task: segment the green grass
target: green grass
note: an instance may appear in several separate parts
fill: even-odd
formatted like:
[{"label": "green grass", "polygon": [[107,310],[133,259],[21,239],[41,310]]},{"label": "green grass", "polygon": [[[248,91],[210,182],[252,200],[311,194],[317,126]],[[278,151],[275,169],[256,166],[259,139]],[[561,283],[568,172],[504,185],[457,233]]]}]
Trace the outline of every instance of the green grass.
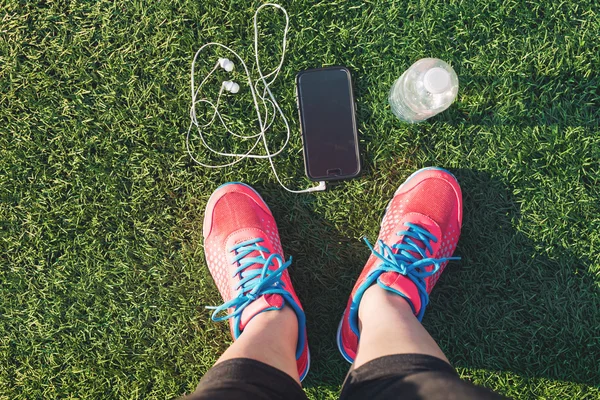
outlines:
[{"label": "green grass", "polygon": [[[320,195],[291,195],[279,188],[265,162],[244,162],[235,168],[213,171],[193,165],[184,150],[184,135],[189,122],[189,69],[194,50],[211,39],[230,44],[246,56],[251,56],[251,17],[259,2],[247,1],[23,2],[0,0],[0,399],[72,398],[172,398],[190,391],[230,342],[226,324],[213,324],[204,306],[220,303],[203,257],[201,226],[203,209],[212,190],[225,181],[241,180],[255,186],[269,203],[279,223],[284,250],[295,259],[290,272],[306,309],[313,362],[305,387],[312,399],[335,398],[348,366],[335,349],[335,330],[350,289],[369,252],[359,238],[375,238],[384,206],[398,185],[416,168],[435,164],[453,170],[462,184],[465,200],[464,230],[456,253],[463,259],[450,265],[435,290],[424,323],[463,377],[518,399],[600,398],[600,74],[600,7],[596,1],[348,1],[290,1],[286,6],[291,16],[290,48],[281,77],[274,89],[295,130],[291,148],[276,163],[289,184],[305,186],[294,98],[294,75],[301,69],[341,63],[353,69],[358,105],[358,118],[365,174]],[[394,118],[386,102],[388,87],[413,61],[432,55],[451,62],[461,82],[457,102],[441,115],[419,125],[404,126]],[[249,114],[233,113],[231,120],[239,126],[253,126]],[[270,52],[277,51],[278,35],[265,43]],[[249,109],[242,94],[232,106]],[[271,17],[265,27],[275,28],[279,19]]]}]

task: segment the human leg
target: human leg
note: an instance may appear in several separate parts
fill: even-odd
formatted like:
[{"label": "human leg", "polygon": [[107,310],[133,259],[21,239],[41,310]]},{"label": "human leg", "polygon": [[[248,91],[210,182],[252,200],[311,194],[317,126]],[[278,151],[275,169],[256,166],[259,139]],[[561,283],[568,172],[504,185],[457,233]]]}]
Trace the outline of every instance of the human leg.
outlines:
[{"label": "human leg", "polygon": [[300,381],[295,354],[298,334],[298,324],[296,315],[290,307],[286,306],[280,310],[274,310],[256,315],[246,326],[242,335],[221,355],[216,364],[236,358],[247,358],[265,363],[286,373],[299,383]]},{"label": "human leg", "polygon": [[377,285],[373,285],[366,290],[360,303],[359,315],[360,340],[357,355],[352,367],[356,369],[374,359],[393,354],[424,354],[436,357],[446,362],[449,362],[439,347],[415,316],[408,302],[403,298],[382,288]]},{"label": "human leg", "polygon": [[236,341],[226,350],[213,367],[204,375],[195,392],[185,398],[185,400],[199,400],[203,399],[218,400],[244,399],[261,400],[288,399],[307,400],[300,385],[295,354],[297,339],[297,319],[292,309],[286,306],[282,309],[262,313],[253,318]]},{"label": "human leg", "polygon": [[382,288],[378,285],[374,285],[365,291],[359,309],[359,319],[360,337],[357,354],[343,388],[341,398],[347,400],[370,398],[380,400],[401,398],[407,400],[475,399],[482,400],[503,398],[493,392],[460,379],[435,341],[418,320],[408,302],[403,298]]},{"label": "human leg", "polygon": [[[367,242],[372,252],[352,291],[338,331],[338,346],[343,356],[352,363],[356,360],[361,336],[361,317],[373,318],[382,317],[366,327],[368,337],[391,328],[398,329],[402,326],[403,332],[395,334],[422,339],[411,344],[407,349],[417,350],[421,343],[424,347],[422,351],[440,358],[445,358],[433,340],[423,339],[424,330],[409,316],[414,316],[417,323],[421,321],[429,300],[429,294],[452,256],[456,246],[462,224],[462,192],[454,176],[447,171],[437,168],[427,168],[418,171],[412,175],[399,187],[386,209],[378,239],[374,246]],[[394,312],[388,315],[382,309],[406,310],[406,304],[413,313]],[[359,362],[363,363],[370,361],[364,350]],[[416,330],[414,335],[410,329],[406,332],[407,327]],[[404,300],[405,305],[397,300]]]},{"label": "human leg", "polygon": [[222,185],[210,198],[206,210],[203,229],[205,253],[209,269],[225,303],[216,308],[212,318],[216,321],[229,320],[234,342],[207,373],[190,399],[211,398],[233,398],[240,397],[253,399],[296,398],[305,398],[299,383],[308,371],[309,360],[304,313],[292,285],[287,269],[292,260],[284,260],[276,224],[270,211],[260,196],[249,186],[237,183]]},{"label": "human leg", "polygon": [[458,183],[451,173],[434,168],[417,171],[396,192],[386,211],[377,244],[371,247],[372,253],[352,292],[338,332],[338,346],[343,356],[353,365],[342,390],[342,399],[372,398],[435,399],[448,398],[474,399],[500,398],[495,394],[460,379],[437,344],[420,323],[429,300],[429,294],[454,252],[462,224],[462,195]]}]

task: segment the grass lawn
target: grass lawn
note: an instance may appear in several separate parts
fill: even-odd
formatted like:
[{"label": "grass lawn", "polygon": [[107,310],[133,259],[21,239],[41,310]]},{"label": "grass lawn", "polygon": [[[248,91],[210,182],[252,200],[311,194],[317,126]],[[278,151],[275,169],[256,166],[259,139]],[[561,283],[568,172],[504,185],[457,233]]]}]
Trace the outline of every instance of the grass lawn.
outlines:
[{"label": "grass lawn", "polygon": [[[289,195],[277,185],[267,163],[250,161],[217,172],[194,165],[185,152],[184,138],[189,122],[189,69],[194,51],[209,39],[229,44],[250,59],[252,38],[251,17],[259,1],[2,1],[0,8],[0,399],[75,398],[173,398],[191,390],[230,342],[227,325],[212,323],[206,306],[221,301],[205,265],[201,236],[203,210],[210,193],[224,181],[241,180],[254,186],[269,203],[279,223],[284,251],[295,258],[290,272],[306,310],[313,363],[304,387],[312,399],[335,399],[348,366],[335,347],[335,330],[350,290],[369,253],[360,237],[376,238],[384,207],[397,186],[416,168],[433,165],[449,168],[462,184],[465,201],[464,229],[457,251],[463,261],[451,263],[435,289],[423,322],[463,377],[518,399],[600,399],[600,44],[600,5],[596,0],[560,1],[475,0],[471,1],[286,1],[291,20],[288,57],[274,90],[293,125],[294,136],[289,151],[275,162],[288,184],[305,187],[294,95],[294,76],[301,69],[337,64],[349,66],[354,76],[365,174],[322,194]],[[396,120],[387,104],[387,92],[395,79],[415,60],[428,56],[443,58],[455,68],[461,82],[457,102],[444,113],[424,123],[407,126]],[[243,88],[231,105],[231,122],[240,127],[253,127],[243,76],[233,75]],[[274,34],[265,38],[264,64],[275,63],[282,20],[272,15],[261,23]],[[283,137],[273,136],[274,147]]]}]

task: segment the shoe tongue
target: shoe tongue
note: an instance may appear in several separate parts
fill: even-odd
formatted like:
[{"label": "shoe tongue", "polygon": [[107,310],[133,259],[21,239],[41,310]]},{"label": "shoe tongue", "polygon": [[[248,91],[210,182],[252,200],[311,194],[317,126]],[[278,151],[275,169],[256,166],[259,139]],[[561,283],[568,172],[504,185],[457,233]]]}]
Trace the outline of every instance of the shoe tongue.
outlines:
[{"label": "shoe tongue", "polygon": [[[255,228],[250,228],[246,229],[242,229],[229,236],[226,242],[226,247],[230,248],[237,244],[255,238],[262,238],[262,242],[257,243],[257,245],[272,249],[273,245],[263,231]],[[262,253],[258,250],[254,250],[245,256],[244,259],[259,258],[267,258],[272,253]],[[259,263],[255,263],[246,267],[244,272],[258,269],[262,269],[264,265]],[[231,263],[236,254],[232,252],[230,252],[227,257],[229,262]]]},{"label": "shoe tongue", "polygon": [[[284,304],[284,300],[282,296],[278,294],[265,294],[257,298],[245,308],[241,315],[239,326],[241,332],[250,320],[255,316],[264,311],[281,309]],[[245,269],[245,273],[252,270],[261,269],[265,266],[261,264],[253,264]],[[261,255],[257,250],[248,255],[248,257],[260,257]]]},{"label": "shoe tongue", "polygon": [[[405,222],[409,222],[415,225],[417,225],[423,228],[437,238],[441,238],[442,235],[440,226],[433,220],[425,215],[416,212],[412,212],[405,215],[399,224],[403,226]],[[437,252],[440,245],[439,241],[429,243],[432,249],[431,253],[422,241],[413,237],[409,238],[416,246],[425,251],[426,257],[430,257]],[[409,253],[418,258],[423,258],[415,251],[409,251]],[[403,236],[402,236],[398,241],[409,240]],[[394,254],[398,253],[398,249],[394,249]]]},{"label": "shoe tongue", "polygon": [[264,311],[273,310],[278,310],[284,307],[285,302],[282,296],[278,294],[267,294],[261,296],[247,306],[242,313],[240,318],[239,327],[240,331],[242,331],[251,319],[260,313]]},{"label": "shoe tongue", "polygon": [[417,287],[408,277],[396,272],[384,272],[379,276],[377,281],[380,287],[397,294],[405,298],[411,306],[415,315],[419,314],[421,307],[421,299]]},{"label": "shoe tongue", "polygon": [[[418,315],[421,309],[421,298],[415,283],[409,278],[397,272],[384,272],[379,276],[378,281],[379,286],[387,290],[398,294],[406,299],[412,307],[415,315]],[[413,212],[405,215],[400,222],[400,226],[407,222],[420,226],[428,231],[436,237],[441,237],[441,230],[438,224],[430,218],[420,213]],[[416,246],[425,251],[425,256],[429,257],[436,253],[440,243],[431,242],[430,245],[433,251],[431,252],[427,249],[424,243],[416,238],[411,238],[411,240]],[[423,258],[416,250],[404,250],[419,260]],[[401,250],[397,248],[392,248],[393,254],[398,254]],[[408,239],[403,236],[399,238],[400,242]]]},{"label": "shoe tongue", "polygon": [[[262,312],[270,310],[277,310],[283,308],[285,303],[283,297],[278,294],[265,294],[257,298],[248,305],[241,314],[239,321],[239,330],[242,331],[251,319]],[[263,238],[263,242],[257,244],[272,249],[272,244],[269,240],[267,235],[261,230],[254,228],[240,230],[229,236],[226,245],[230,247],[238,243],[257,237]],[[242,277],[247,276],[248,272],[254,270],[260,270],[265,266],[260,263],[255,263],[246,267],[242,273]],[[261,254],[261,252],[254,250],[244,257],[245,259],[258,258],[268,258],[270,253]],[[280,267],[278,260],[269,266],[270,271]],[[235,255],[232,253],[228,256],[230,262]],[[254,278],[259,280],[259,277]]]},{"label": "shoe tongue", "polygon": [[[380,287],[404,297],[409,303],[415,315],[419,313],[421,306],[421,299],[417,288],[411,279],[397,272],[384,272],[379,277],[377,281]],[[415,244],[424,250],[425,246],[420,240],[414,240]],[[415,251],[407,251],[412,255],[418,259],[422,257]],[[393,247],[392,250],[393,254],[398,254],[399,249]]]}]

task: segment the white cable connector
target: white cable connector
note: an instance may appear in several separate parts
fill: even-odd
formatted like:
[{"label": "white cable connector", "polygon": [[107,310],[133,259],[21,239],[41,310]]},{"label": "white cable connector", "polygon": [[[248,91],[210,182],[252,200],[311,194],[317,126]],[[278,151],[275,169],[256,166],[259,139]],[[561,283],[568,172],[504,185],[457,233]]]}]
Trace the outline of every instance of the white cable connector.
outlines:
[{"label": "white cable connector", "polygon": [[325,181],[320,181],[318,185],[307,189],[306,190],[307,193],[313,192],[324,191],[327,189],[327,186]]},{"label": "white cable connector", "polygon": [[[254,83],[251,76],[246,63],[234,50],[220,43],[210,42],[200,47],[194,56],[191,68],[191,87],[192,101],[190,111],[191,122],[186,137],[186,150],[195,163],[208,168],[221,168],[231,166],[247,158],[268,159],[272,170],[277,181],[286,191],[293,193],[308,193],[326,190],[326,182],[322,181],[318,185],[302,190],[292,190],[284,185],[278,175],[272,159],[283,152],[289,142],[291,130],[288,121],[271,91],[270,87],[279,75],[284,61],[287,45],[287,36],[289,28],[289,17],[286,10],[281,5],[266,3],[257,8],[253,18],[254,28],[254,45],[255,67],[258,73],[258,78]],[[216,64],[196,88],[195,81],[195,68],[199,55],[208,47],[218,47],[232,54],[242,66],[247,79],[247,85],[251,93],[258,123],[259,132],[248,135],[232,131],[227,125],[219,109],[220,101],[224,91],[231,93],[237,93],[240,88],[237,83],[230,81],[223,82],[215,102],[204,98],[198,98],[199,93],[206,82],[216,71],[220,67],[229,72],[234,69],[234,62],[226,58],[219,58]],[[262,71],[258,56],[258,14],[264,7],[272,7],[282,11],[285,17],[285,25],[282,42],[282,53],[277,67],[272,71],[266,74]],[[242,140],[255,140],[246,153],[232,153],[219,151],[210,147],[205,139],[205,129],[209,129],[214,122],[217,117],[227,133]],[[194,127],[199,135],[202,145],[212,153],[220,156],[235,158],[231,162],[219,165],[212,165],[204,163],[195,158],[190,147],[190,133]],[[268,146],[266,136],[273,124],[278,114],[285,126],[286,136],[284,143],[277,151],[271,152]],[[196,105],[202,103],[213,109],[212,117],[204,124],[200,124],[197,119]],[[265,154],[254,154],[254,150],[259,144],[263,145]],[[258,90],[261,84],[262,93]]]}]

